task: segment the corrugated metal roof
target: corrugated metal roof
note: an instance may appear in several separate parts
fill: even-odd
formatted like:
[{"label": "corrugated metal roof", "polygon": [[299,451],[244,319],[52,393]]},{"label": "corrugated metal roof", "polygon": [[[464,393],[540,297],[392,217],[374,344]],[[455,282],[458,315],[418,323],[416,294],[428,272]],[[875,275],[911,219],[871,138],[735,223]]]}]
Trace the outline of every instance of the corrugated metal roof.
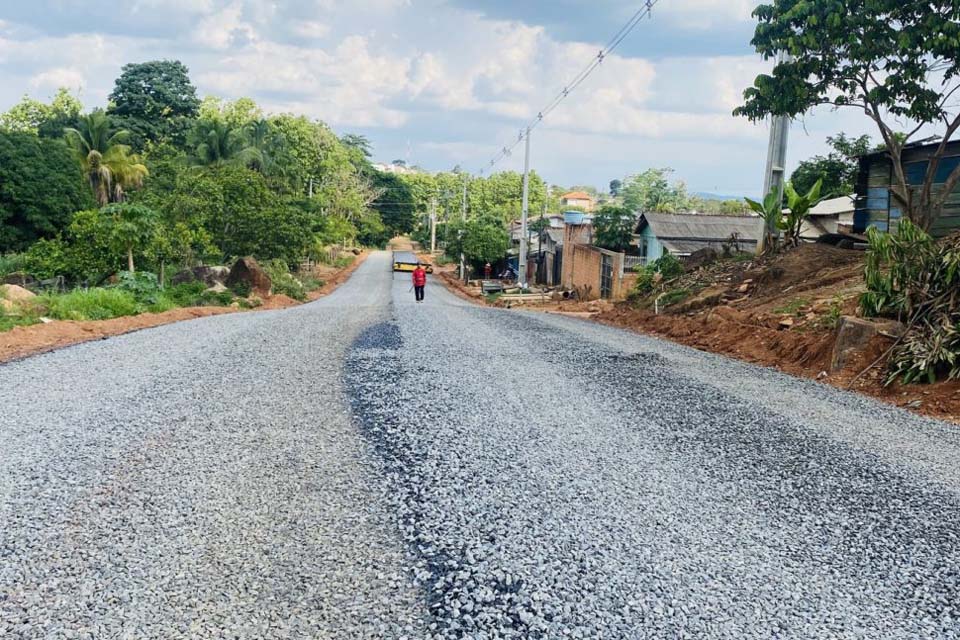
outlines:
[{"label": "corrugated metal roof", "polygon": [[855,209],[855,199],[851,196],[845,196],[823,201],[809,211],[809,215],[814,216],[830,216],[839,215],[843,213],[853,212]]},{"label": "corrugated metal roof", "polygon": [[757,216],[733,216],[688,214],[644,213],[639,219],[636,232],[640,233],[646,225],[650,226],[655,236],[661,241],[665,239],[680,241],[684,240],[703,241],[726,241],[735,233],[740,239],[760,241],[764,228],[762,219]]}]

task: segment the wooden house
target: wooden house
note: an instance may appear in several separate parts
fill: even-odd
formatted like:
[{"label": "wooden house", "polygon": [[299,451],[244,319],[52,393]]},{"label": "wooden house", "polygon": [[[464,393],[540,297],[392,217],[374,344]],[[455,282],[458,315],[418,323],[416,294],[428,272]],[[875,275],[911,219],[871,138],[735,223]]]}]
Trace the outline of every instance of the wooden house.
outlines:
[{"label": "wooden house", "polygon": [[[857,197],[853,223],[853,233],[863,234],[871,226],[883,231],[894,230],[904,214],[889,190],[896,181],[892,161],[886,152],[880,151],[861,157],[856,189]],[[902,160],[908,183],[918,189],[924,181],[929,161],[940,144],[939,143],[909,145],[903,150]],[[932,224],[930,231],[935,237],[941,237],[960,230],[960,185],[947,200],[942,212]],[[938,193],[949,175],[960,163],[960,141],[953,141],[948,144],[946,153],[939,166],[935,180],[934,194]]]}]

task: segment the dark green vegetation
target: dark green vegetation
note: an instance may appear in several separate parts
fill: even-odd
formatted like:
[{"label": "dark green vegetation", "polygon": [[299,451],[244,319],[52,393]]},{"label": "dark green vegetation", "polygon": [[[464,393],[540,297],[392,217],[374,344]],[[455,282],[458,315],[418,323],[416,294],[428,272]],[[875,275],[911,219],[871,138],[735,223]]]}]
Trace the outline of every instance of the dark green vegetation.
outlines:
[{"label": "dark green vegetation", "polygon": [[[416,212],[409,196],[385,198],[386,189],[406,186],[375,170],[369,160],[369,144],[360,136],[346,136],[342,142],[324,123],[291,114],[267,115],[249,98],[226,103],[215,98],[198,99],[184,66],[174,60],[125,65],[106,108],[84,114],[78,100],[63,90],[48,104],[25,98],[0,118],[0,277],[16,272],[69,289],[85,288],[63,296],[49,294],[13,319],[8,312],[2,326],[28,323],[37,316],[96,319],[190,304],[229,303],[234,295],[204,296],[197,291],[167,288],[168,276],[182,268],[203,264],[229,264],[235,257],[251,255],[271,267],[279,291],[300,299],[320,284],[291,276],[289,270],[304,261],[327,262],[332,244],[383,245],[392,235],[412,231]],[[126,276],[153,278],[161,295],[141,295],[124,284]],[[110,280],[121,284],[88,290]]]},{"label": "dark green vegetation", "polygon": [[960,301],[957,294],[960,289],[960,238],[954,236],[938,242],[917,226],[906,220],[899,223],[896,233],[886,234],[871,228],[868,234],[870,246],[865,271],[865,278],[868,290],[861,298],[860,305],[864,315],[895,318],[908,326],[905,335],[895,346],[891,354],[889,383],[899,378],[904,382],[934,382],[939,378],[960,379]]}]

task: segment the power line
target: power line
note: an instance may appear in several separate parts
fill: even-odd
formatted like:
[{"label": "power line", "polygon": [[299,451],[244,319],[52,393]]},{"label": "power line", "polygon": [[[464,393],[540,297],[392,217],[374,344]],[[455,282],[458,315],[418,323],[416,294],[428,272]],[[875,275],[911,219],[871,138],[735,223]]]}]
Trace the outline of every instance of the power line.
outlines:
[{"label": "power line", "polygon": [[493,167],[505,158],[510,156],[515,148],[524,141],[525,137],[551,113],[601,65],[605,58],[609,56],[637,26],[643,19],[652,15],[652,9],[660,0],[646,0],[643,4],[608,42],[604,48],[575,76],[564,87],[528,124],[523,127],[516,141],[509,145],[505,146],[491,159],[489,163],[479,170],[478,174],[482,176],[484,172]]}]

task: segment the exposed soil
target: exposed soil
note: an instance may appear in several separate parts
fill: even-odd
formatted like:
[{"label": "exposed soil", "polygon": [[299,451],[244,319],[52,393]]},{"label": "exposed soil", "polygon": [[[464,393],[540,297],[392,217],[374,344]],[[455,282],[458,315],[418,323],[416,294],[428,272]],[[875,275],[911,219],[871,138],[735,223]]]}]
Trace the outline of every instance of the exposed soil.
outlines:
[{"label": "exposed soil", "polygon": [[[0,332],[0,363],[18,359],[89,341],[101,339],[176,322],[209,316],[240,312],[240,309],[228,307],[193,307],[175,309],[161,313],[148,313],[99,321],[54,321],[49,323],[18,327],[6,332]],[[351,265],[343,269],[325,268],[324,286],[308,296],[311,301],[329,294],[345,281],[369,254],[363,252]],[[285,295],[279,294],[267,298],[263,305],[251,311],[281,309],[299,305],[299,302]]]},{"label": "exposed soil", "polygon": [[[855,315],[858,297],[863,291],[863,253],[813,243],[771,258],[740,261],[723,260],[686,274],[666,285],[667,289],[686,289],[690,295],[655,315],[651,299],[635,303],[581,302],[569,301],[522,305],[517,308],[583,317],[614,326],[661,337],[702,350],[722,354],[759,365],[770,366],[797,376],[816,379],[837,387],[851,389],[920,413],[960,423],[960,382],[944,382],[932,385],[884,385],[886,370],[883,356],[894,341],[879,335],[841,371],[829,372],[839,315]],[[455,294],[479,304],[487,304],[484,298],[458,281],[454,274],[440,273],[440,278]],[[865,373],[861,372],[879,359],[880,363]]]}]

